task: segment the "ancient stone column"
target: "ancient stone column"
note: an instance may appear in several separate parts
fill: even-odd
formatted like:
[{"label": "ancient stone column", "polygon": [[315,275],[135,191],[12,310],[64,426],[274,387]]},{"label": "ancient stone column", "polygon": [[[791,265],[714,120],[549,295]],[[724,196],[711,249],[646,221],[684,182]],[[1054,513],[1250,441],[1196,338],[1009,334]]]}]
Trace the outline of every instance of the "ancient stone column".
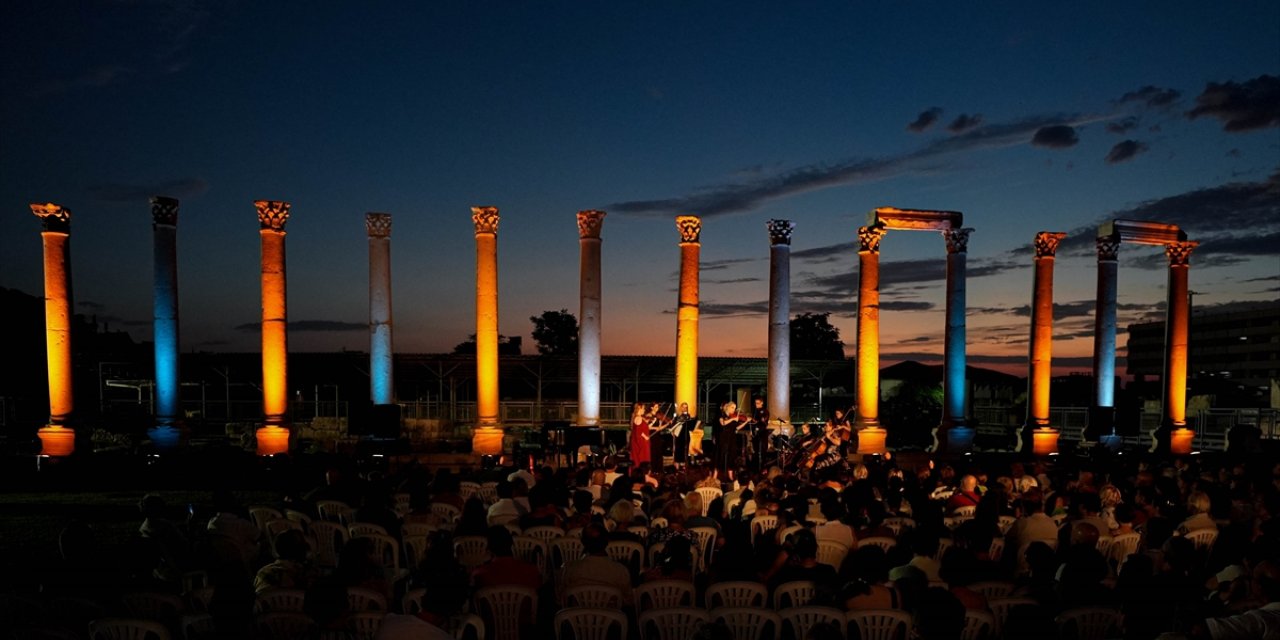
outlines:
[{"label": "ancient stone column", "polygon": [[73,311],[71,279],[69,237],[70,229],[70,210],[53,203],[32,203],[29,208],[43,223],[42,237],[44,273],[46,342],[50,412],[48,425],[37,431],[42,444],[41,455],[54,456],[70,456],[74,450],[74,432],[68,425],[73,411],[71,329]]},{"label": "ancient stone column", "polygon": [[392,405],[394,401],[391,276],[390,253],[390,238],[392,219],[390,213],[366,213],[365,219],[369,249],[369,314],[370,336],[370,397],[374,405]]},{"label": "ancient stone column", "polygon": [[482,455],[499,455],[502,451],[502,431],[500,427],[498,365],[498,299],[496,235],[499,221],[498,208],[490,206],[472,207],[472,218],[475,228],[476,254],[476,366],[477,386],[476,423],[473,433],[473,452]]},{"label": "ancient stone column", "polygon": [[1165,354],[1163,370],[1163,409],[1161,439],[1168,438],[1168,443],[1157,440],[1154,449],[1158,450],[1167,446],[1171,454],[1190,454],[1194,432],[1187,428],[1186,411],[1189,323],[1189,294],[1188,283],[1190,254],[1199,243],[1184,241],[1165,245],[1165,252],[1169,261],[1167,295]]},{"label": "ancient stone column", "polygon": [[1095,399],[1089,415],[1088,433],[1094,438],[1109,438],[1114,435],[1114,387],[1116,356],[1117,305],[1117,274],[1120,240],[1119,236],[1100,236],[1096,238],[1097,258],[1097,275],[1093,362],[1093,373],[1095,380]]},{"label": "ancient stone column", "polygon": [[1033,301],[1031,311],[1031,331],[1028,360],[1029,364],[1028,381],[1027,414],[1023,436],[1019,440],[1017,451],[1025,450],[1029,437],[1038,442],[1043,443],[1039,449],[1033,448],[1036,454],[1043,455],[1057,452],[1057,430],[1052,428],[1049,420],[1053,314],[1053,277],[1056,249],[1066,234],[1059,232],[1040,232],[1035,235],[1034,251]]},{"label": "ancient stone column", "polygon": [[171,449],[180,444],[182,434],[178,428],[182,418],[179,364],[179,315],[176,248],[176,227],[180,201],[157,195],[150,200],[153,219],[153,329],[155,384],[155,428],[149,431],[152,442],[161,450]]},{"label": "ancient stone column", "polygon": [[577,223],[580,239],[580,295],[578,349],[578,415],[577,424],[583,426],[598,426],[600,415],[601,372],[601,233],[603,221],[606,215],[605,211],[585,210],[577,212]]},{"label": "ancient stone column", "polygon": [[855,425],[859,433],[859,453],[884,453],[885,433],[878,420],[879,392],[879,259],[880,243],[886,232],[885,226],[877,225],[859,227],[859,283],[857,337],[857,414]]},{"label": "ancient stone column", "polygon": [[699,278],[700,261],[700,242],[701,220],[695,216],[678,216],[675,221],[680,234],[680,251],[681,257],[677,317],[675,404],[687,403],[691,407],[697,407],[698,369]]},{"label": "ancient stone column", "polygon": [[261,254],[261,296],[262,314],[261,327],[263,375],[262,389],[263,393],[264,426],[257,431],[258,455],[273,455],[287,452],[289,435],[287,367],[287,315],[286,292],[285,226],[290,214],[290,202],[260,200],[254,202],[260,224]]},{"label": "ancient stone column", "polygon": [[944,350],[943,413],[936,437],[938,448],[950,453],[964,453],[971,450],[974,432],[966,423],[966,268],[968,238],[973,229],[968,228],[942,230],[947,249],[946,294],[946,323],[944,335]]},{"label": "ancient stone column", "polygon": [[766,224],[770,241],[769,318],[768,331],[768,362],[766,402],[770,419],[790,423],[790,244],[794,223],[788,220],[769,220]]}]

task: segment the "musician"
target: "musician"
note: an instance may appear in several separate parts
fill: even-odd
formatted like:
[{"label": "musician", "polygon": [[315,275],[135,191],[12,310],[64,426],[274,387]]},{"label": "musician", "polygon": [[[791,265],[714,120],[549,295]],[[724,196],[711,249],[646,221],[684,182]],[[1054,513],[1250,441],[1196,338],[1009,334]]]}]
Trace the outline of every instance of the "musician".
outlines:
[{"label": "musician", "polygon": [[736,403],[731,401],[722,405],[717,428],[714,436],[716,448],[715,464],[723,479],[727,478],[731,480],[740,454],[737,439],[738,430],[746,423],[746,417],[738,414]]},{"label": "musician", "polygon": [[672,440],[671,435],[667,430],[671,423],[670,419],[663,410],[660,403],[655,402],[650,405],[645,415],[648,424],[650,436],[649,444],[650,448],[650,461],[656,468],[661,469],[666,451]]},{"label": "musician", "polygon": [[824,425],[823,437],[827,445],[827,456],[838,456],[838,458],[833,457],[828,460],[829,465],[847,459],[848,447],[852,433],[846,413],[840,409],[836,409],[831,420]]},{"label": "musician", "polygon": [[752,437],[753,456],[757,469],[763,469],[765,456],[768,448],[769,434],[769,413],[765,406],[765,402],[763,398],[758,397],[753,400],[754,405],[750,425]]},{"label": "musician", "polygon": [[694,429],[698,420],[690,413],[688,403],[681,402],[679,406],[679,410],[674,419],[672,430],[674,437],[674,448],[673,457],[676,468],[684,468],[688,462],[690,451],[690,441],[691,433]]},{"label": "musician", "polygon": [[649,422],[645,414],[645,405],[641,403],[635,403],[631,420],[631,429],[629,442],[630,446],[630,456],[633,469],[646,462],[650,462],[650,439]]}]

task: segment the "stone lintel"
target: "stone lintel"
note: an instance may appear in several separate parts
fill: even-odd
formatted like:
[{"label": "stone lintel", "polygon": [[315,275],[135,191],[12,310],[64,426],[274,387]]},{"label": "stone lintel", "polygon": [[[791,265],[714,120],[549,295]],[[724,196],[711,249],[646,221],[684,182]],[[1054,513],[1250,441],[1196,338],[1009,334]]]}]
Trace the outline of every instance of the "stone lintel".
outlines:
[{"label": "stone lintel", "polygon": [[905,209],[901,209],[893,207],[879,207],[869,214],[867,226],[882,226],[887,229],[910,230],[938,230],[942,231],[961,228],[963,224],[963,213],[956,211]]},{"label": "stone lintel", "polygon": [[1115,237],[1121,242],[1130,244],[1153,245],[1163,246],[1174,242],[1187,241],[1187,234],[1176,225],[1151,221],[1128,220],[1119,219],[1105,222],[1098,227],[1097,237]]}]

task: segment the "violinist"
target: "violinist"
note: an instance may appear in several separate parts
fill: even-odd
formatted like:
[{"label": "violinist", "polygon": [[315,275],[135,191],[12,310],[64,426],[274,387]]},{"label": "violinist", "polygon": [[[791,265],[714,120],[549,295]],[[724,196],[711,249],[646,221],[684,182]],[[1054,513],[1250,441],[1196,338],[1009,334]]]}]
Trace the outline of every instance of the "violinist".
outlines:
[{"label": "violinist", "polygon": [[650,405],[645,417],[649,427],[650,437],[649,443],[650,447],[650,459],[657,469],[661,469],[666,452],[672,439],[671,435],[667,430],[673,422],[663,409],[660,403],[655,402]]},{"label": "violinist", "polygon": [[714,437],[716,447],[715,464],[722,477],[732,480],[736,462],[740,454],[737,439],[738,430],[747,422],[747,417],[738,414],[736,402],[729,401],[722,405],[721,412]]},{"label": "violinist", "polygon": [[[679,410],[674,419],[673,425],[671,429],[674,436],[673,455],[674,464],[678,468],[683,468],[687,465],[691,450],[691,435],[696,425],[697,419],[690,414],[688,403],[682,402],[679,406]],[[701,443],[698,443],[699,449]]]},{"label": "violinist", "polygon": [[633,468],[637,467],[642,463],[650,461],[650,439],[649,423],[645,415],[645,405],[641,403],[635,403],[631,423],[631,430],[629,442],[630,446],[630,456]]},{"label": "violinist", "polygon": [[753,452],[753,459],[757,469],[763,469],[770,434],[768,429],[769,413],[765,406],[765,399],[756,396],[753,401],[754,406],[750,422]]}]

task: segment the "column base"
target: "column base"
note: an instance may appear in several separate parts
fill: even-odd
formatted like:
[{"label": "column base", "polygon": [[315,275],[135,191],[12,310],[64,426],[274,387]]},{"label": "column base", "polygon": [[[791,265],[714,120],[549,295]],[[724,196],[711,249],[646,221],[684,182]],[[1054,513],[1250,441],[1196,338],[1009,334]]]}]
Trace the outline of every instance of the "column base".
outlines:
[{"label": "column base", "polygon": [[148,430],[147,434],[150,439],[157,450],[164,452],[170,452],[178,449],[186,444],[190,432],[184,427],[172,425],[159,425]]},{"label": "column base", "polygon": [[1049,427],[1037,427],[1031,431],[1032,445],[1032,453],[1036,456],[1048,456],[1057,455],[1059,452],[1058,446],[1060,434],[1059,430]]},{"label": "column base", "polygon": [[497,426],[477,426],[473,428],[472,453],[478,456],[498,456],[502,454],[504,449],[504,430]]},{"label": "column base", "polygon": [[1184,427],[1172,429],[1170,433],[1169,452],[1173,455],[1190,455],[1193,451],[1193,441],[1195,436],[1195,432],[1187,428]]},{"label": "column base", "polygon": [[1111,406],[1093,406],[1089,408],[1087,426],[1083,429],[1082,439],[1087,442],[1098,441],[1103,437],[1114,433],[1115,419],[1115,408]]},{"label": "column base", "polygon": [[268,456],[288,453],[291,430],[285,427],[268,425],[258,428],[255,435],[257,444],[256,453],[260,456]]},{"label": "column base", "polygon": [[887,452],[886,442],[887,436],[887,432],[884,428],[868,426],[860,429],[856,432],[857,442],[858,444],[856,453],[860,455],[871,454],[882,455]]},{"label": "column base", "polygon": [[38,436],[41,442],[41,456],[66,457],[71,455],[75,448],[75,433],[73,429],[58,425],[49,425],[38,430]]},{"label": "column base", "polygon": [[1123,437],[1116,434],[1107,434],[1098,438],[1098,446],[1103,448],[1112,453],[1117,453],[1121,451],[1123,447]]},{"label": "column base", "polygon": [[961,426],[944,427],[940,426],[934,432],[935,443],[932,450],[937,453],[941,453],[949,455],[963,455],[972,452],[976,431],[972,428]]}]

